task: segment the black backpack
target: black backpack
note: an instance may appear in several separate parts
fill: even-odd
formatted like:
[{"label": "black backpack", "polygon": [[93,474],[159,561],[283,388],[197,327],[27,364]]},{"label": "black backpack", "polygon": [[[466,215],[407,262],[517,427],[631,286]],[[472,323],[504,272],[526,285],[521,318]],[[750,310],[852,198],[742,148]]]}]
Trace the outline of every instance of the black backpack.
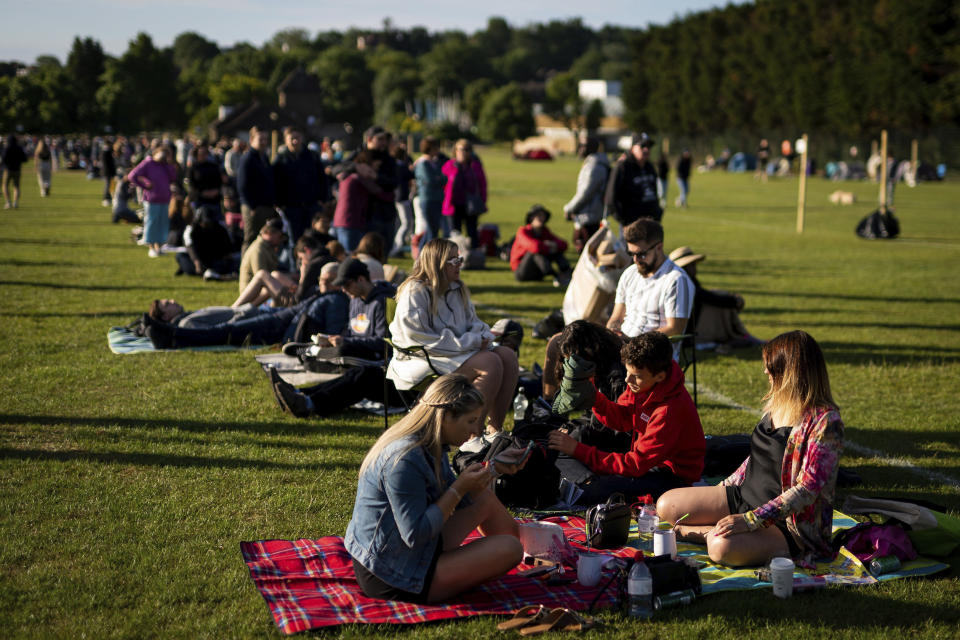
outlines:
[{"label": "black backpack", "polygon": [[519,508],[544,509],[556,503],[559,498],[560,473],[555,464],[558,453],[547,447],[548,432],[557,428],[557,424],[545,423],[521,423],[511,432],[498,434],[492,443],[479,452],[459,452],[454,455],[452,463],[458,473],[475,462],[488,462],[505,449],[512,446],[523,448],[532,440],[533,448],[525,466],[517,474],[500,476],[495,482],[494,489],[496,495],[505,506]]}]

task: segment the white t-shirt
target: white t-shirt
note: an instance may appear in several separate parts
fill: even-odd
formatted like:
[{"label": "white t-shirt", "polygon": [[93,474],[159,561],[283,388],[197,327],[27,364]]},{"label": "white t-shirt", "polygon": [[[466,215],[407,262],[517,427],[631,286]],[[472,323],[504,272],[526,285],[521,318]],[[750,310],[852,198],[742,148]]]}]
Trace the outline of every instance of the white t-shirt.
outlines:
[{"label": "white t-shirt", "polygon": [[695,289],[693,283],[684,271],[668,258],[654,274],[645,278],[638,271],[635,265],[628,267],[621,276],[616,291],[615,303],[625,305],[625,315],[621,328],[622,333],[629,338],[657,329],[664,324],[666,318],[689,318],[691,314]]}]

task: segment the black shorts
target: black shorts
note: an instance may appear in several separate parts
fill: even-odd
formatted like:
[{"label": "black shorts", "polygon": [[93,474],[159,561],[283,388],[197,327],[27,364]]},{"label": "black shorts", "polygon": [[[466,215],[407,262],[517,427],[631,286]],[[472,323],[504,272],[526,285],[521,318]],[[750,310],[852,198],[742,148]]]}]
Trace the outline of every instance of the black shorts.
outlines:
[{"label": "black shorts", "polygon": [[417,593],[403,590],[388,584],[373,574],[355,559],[352,560],[353,566],[357,580],[364,594],[371,598],[409,602],[415,604],[426,604],[428,596],[437,568],[439,558],[443,551],[443,541],[440,535],[436,549],[426,573],[422,590]]},{"label": "black shorts", "polygon": [[[743,499],[741,495],[740,487],[727,485],[726,488],[726,493],[728,508],[731,514],[738,514],[753,510],[755,507],[746,503]],[[796,542],[786,526],[785,522],[777,520],[774,524],[782,533],[788,546],[791,557],[798,557],[802,555],[802,550]]]}]

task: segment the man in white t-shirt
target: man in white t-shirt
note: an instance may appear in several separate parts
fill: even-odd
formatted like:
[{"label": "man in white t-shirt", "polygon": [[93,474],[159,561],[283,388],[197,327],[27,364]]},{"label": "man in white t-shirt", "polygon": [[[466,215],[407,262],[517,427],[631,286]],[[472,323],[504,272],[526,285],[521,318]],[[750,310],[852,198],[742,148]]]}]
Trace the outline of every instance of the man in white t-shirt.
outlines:
[{"label": "man in white t-shirt", "polygon": [[641,218],[624,228],[624,234],[629,254],[636,268],[627,268],[622,275],[617,286],[614,309],[607,324],[608,328],[626,337],[633,337],[651,331],[659,331],[668,336],[683,334],[692,310],[695,286],[683,270],[666,257],[663,248],[663,230],[661,224],[650,218]]}]

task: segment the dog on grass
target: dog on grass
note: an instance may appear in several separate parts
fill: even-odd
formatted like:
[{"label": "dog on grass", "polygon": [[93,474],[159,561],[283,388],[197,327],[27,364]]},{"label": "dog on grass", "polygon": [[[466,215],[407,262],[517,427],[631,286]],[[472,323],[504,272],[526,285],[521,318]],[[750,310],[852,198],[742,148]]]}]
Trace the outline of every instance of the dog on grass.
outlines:
[{"label": "dog on grass", "polygon": [[839,205],[853,205],[856,201],[856,195],[852,192],[837,190],[830,194],[829,199],[831,203]]}]

